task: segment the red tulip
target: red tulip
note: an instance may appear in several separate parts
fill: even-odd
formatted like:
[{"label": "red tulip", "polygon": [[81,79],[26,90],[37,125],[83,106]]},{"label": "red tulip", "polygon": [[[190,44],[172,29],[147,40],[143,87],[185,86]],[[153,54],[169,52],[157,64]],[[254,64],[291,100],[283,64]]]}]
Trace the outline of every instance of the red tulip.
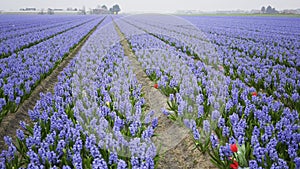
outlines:
[{"label": "red tulip", "polygon": [[158,84],[154,84],[154,88],[158,89]]},{"label": "red tulip", "polygon": [[231,165],[230,163],[230,168],[233,169],[238,169],[238,162],[234,160],[234,161]]},{"label": "red tulip", "polygon": [[251,92],[252,96],[257,96],[257,92],[252,92],[252,94]]},{"label": "red tulip", "polygon": [[232,152],[237,152],[238,150],[238,148],[236,144],[232,144],[231,143],[230,148]]}]

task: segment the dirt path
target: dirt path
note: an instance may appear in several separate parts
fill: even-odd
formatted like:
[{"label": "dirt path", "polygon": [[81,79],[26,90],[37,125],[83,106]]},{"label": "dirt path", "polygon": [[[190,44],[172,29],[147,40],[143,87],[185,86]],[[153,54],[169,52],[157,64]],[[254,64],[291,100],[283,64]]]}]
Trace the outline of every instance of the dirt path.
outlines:
[{"label": "dirt path", "polygon": [[54,87],[58,81],[58,77],[59,75],[75,56],[76,54],[81,48],[90,36],[104,20],[106,18],[104,18],[85,36],[77,46],[73,49],[53,71],[52,73],[43,80],[41,82],[32,92],[28,99],[27,99],[22,103],[20,105],[18,109],[15,113],[9,113],[5,116],[0,124],[0,152],[4,149],[6,148],[3,137],[5,136],[9,136],[13,138],[14,141],[16,137],[16,131],[19,127],[20,129],[19,122],[21,121],[25,121],[26,123],[30,123],[30,118],[27,111],[33,109],[36,103],[40,98],[40,93],[43,92],[43,93],[52,92],[53,94]]},{"label": "dirt path", "polygon": [[138,82],[144,86],[142,90],[145,95],[145,99],[149,106],[149,110],[154,110],[155,116],[159,118],[159,123],[157,128],[155,132],[158,136],[154,138],[154,142],[157,147],[161,147],[160,153],[161,157],[159,161],[158,168],[167,169],[189,169],[193,168],[204,169],[215,168],[211,163],[208,157],[204,156],[197,150],[193,150],[195,146],[194,147],[193,139],[186,128],[176,124],[169,120],[166,116],[162,114],[161,109],[163,108],[167,108],[167,100],[169,99],[158,90],[153,87],[154,83],[149,79],[139,63],[136,58],[137,58],[129,47],[129,43],[120,29],[115,22],[115,28],[119,35],[121,39],[121,43],[124,49],[125,54],[129,59],[131,63],[131,67],[136,75]]}]

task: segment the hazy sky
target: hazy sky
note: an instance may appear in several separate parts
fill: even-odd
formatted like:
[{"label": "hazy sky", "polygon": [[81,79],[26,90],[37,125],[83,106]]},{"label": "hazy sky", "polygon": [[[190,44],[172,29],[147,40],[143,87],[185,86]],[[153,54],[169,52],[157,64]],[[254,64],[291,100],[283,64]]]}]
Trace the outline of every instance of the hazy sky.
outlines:
[{"label": "hazy sky", "polygon": [[98,5],[102,5],[104,4],[110,7],[115,4],[119,4],[121,8],[122,12],[162,12],[164,13],[169,12],[173,12],[177,10],[198,10],[205,11],[228,10],[232,10],[239,9],[244,10],[259,9],[263,6],[271,5],[273,7],[280,10],[283,9],[293,9],[300,8],[300,0],[176,0],[135,0],[0,0],[0,10],[17,10],[21,8],[29,7],[42,8],[61,8],[74,7],[81,8],[85,5],[87,9],[94,8]]}]

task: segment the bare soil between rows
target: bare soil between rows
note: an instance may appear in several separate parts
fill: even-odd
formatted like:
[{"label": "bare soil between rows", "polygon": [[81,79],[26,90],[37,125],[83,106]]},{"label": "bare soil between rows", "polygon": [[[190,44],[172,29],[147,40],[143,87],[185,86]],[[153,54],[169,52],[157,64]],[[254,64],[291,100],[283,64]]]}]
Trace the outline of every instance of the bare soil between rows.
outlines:
[{"label": "bare soil between rows", "polygon": [[[145,97],[146,103],[150,103],[149,110],[154,110],[155,114],[154,116],[159,117],[158,126],[155,131],[156,137],[154,142],[161,144],[155,146],[162,146],[162,149],[165,149],[159,160],[158,165],[158,169],[215,169],[216,167],[210,162],[210,158],[208,155],[204,155],[196,149],[194,149],[195,147],[192,136],[190,134],[182,133],[182,136],[173,136],[179,134],[175,132],[170,132],[170,128],[174,126],[177,127],[172,121],[162,114],[161,108],[167,108],[167,102],[168,98],[156,89],[153,87],[154,83],[148,78],[146,74],[143,70],[140,64],[137,60],[137,58],[129,47],[129,43],[122,32],[118,25],[114,22],[116,29],[121,39],[121,43],[124,49],[125,54],[129,59],[131,63],[131,67],[133,70],[139,83],[143,85],[142,92],[145,93]],[[178,140],[179,139],[182,141],[174,143],[174,138]],[[174,144],[178,144],[175,147]],[[173,147],[167,147],[171,145]]]}]

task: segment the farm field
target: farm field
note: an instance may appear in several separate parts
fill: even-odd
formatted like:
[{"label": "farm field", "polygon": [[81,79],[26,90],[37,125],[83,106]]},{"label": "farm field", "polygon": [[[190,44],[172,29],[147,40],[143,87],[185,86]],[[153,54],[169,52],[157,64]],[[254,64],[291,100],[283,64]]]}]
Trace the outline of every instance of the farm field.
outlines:
[{"label": "farm field", "polygon": [[178,16],[151,14],[137,15],[35,16],[0,15],[0,152],[0,168],[100,168],[120,169],[131,168],[215,168],[228,169],[249,168],[300,169],[300,18],[261,16]]}]

